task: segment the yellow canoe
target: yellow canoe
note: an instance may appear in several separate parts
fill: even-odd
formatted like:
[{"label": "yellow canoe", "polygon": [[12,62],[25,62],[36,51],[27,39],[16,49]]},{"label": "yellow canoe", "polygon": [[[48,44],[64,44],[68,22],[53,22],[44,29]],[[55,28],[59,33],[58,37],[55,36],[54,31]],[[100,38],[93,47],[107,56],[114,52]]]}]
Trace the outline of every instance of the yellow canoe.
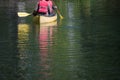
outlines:
[{"label": "yellow canoe", "polygon": [[41,24],[42,23],[46,23],[53,22],[57,20],[57,14],[53,15],[55,16],[43,16],[39,15],[41,16],[38,15],[34,17],[34,21],[36,24],[36,22]]},{"label": "yellow canoe", "polygon": [[53,15],[55,16],[40,16],[39,20],[41,24],[42,23],[47,23],[52,22],[56,20],[57,20],[57,14]]},{"label": "yellow canoe", "polygon": [[48,27],[53,26],[57,26],[57,21],[52,21],[54,22],[45,23],[41,23],[40,26],[41,27]]}]

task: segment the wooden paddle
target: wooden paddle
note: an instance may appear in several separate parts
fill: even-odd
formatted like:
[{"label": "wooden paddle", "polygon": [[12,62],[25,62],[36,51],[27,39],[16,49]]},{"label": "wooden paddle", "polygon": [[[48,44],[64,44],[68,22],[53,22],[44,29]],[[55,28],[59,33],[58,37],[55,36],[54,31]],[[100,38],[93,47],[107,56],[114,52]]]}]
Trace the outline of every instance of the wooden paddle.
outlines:
[{"label": "wooden paddle", "polygon": [[31,13],[23,12],[19,12],[16,14],[20,17],[26,17],[30,15],[31,15]]},{"label": "wooden paddle", "polygon": [[[63,17],[60,12],[58,8],[57,7],[57,12],[59,15],[62,20],[63,18]],[[52,0],[53,4],[56,6],[55,2]]]}]

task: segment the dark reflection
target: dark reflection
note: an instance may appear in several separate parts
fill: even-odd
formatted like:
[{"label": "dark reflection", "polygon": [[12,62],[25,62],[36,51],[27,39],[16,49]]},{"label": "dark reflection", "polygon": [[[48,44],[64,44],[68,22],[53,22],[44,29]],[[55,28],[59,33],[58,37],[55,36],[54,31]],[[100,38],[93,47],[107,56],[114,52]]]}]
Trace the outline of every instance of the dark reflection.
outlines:
[{"label": "dark reflection", "polygon": [[119,66],[120,61],[118,57],[120,52],[119,50],[119,46],[120,46],[118,43],[119,43],[120,38],[118,37],[120,28],[118,27],[120,26],[119,21],[120,16],[118,15],[119,11],[118,8],[120,8],[120,6],[117,5],[117,1],[113,0],[106,0],[104,1],[100,0],[96,0],[98,1],[92,0],[94,1],[91,1],[90,13],[91,15],[87,17],[85,14],[80,15],[85,17],[81,20],[83,20],[83,22],[81,25],[81,36],[80,40],[81,48],[80,47],[82,54],[82,59],[80,56],[79,60],[80,58],[79,68],[79,72],[77,73],[79,76],[79,78],[91,80],[118,80],[120,79],[119,74],[120,76],[119,70],[120,64]]},{"label": "dark reflection", "polygon": [[51,71],[51,60],[50,56],[52,56],[52,53],[51,55],[50,51],[52,48],[54,35],[56,30],[55,30],[57,26],[57,21],[49,23],[46,23],[40,24],[39,38],[39,42],[40,54],[39,52],[40,58],[40,64],[39,64],[41,69],[40,70],[40,78],[41,80],[45,80],[50,79],[52,74]]},{"label": "dark reflection", "polygon": [[[17,77],[16,73],[17,61],[16,55],[17,57],[17,49],[16,44],[17,46],[16,38],[17,40],[17,36],[16,34],[17,30],[16,26],[17,22],[16,20],[17,20],[16,10],[15,6],[16,8],[16,2],[12,1],[13,0],[9,0],[3,1],[5,0],[0,0],[0,25],[1,26],[0,33],[0,80],[16,80],[16,75]],[[11,21],[11,19],[13,19],[14,17],[15,19]]]},{"label": "dark reflection", "polygon": [[[62,25],[64,27],[59,27],[58,31],[62,33],[56,35],[61,37],[62,38],[57,37],[58,39],[54,42],[56,43],[54,53],[58,53],[57,54],[53,56],[55,57],[54,62],[55,64],[53,72],[57,73],[54,78],[58,80],[62,79],[63,80],[69,79],[70,80],[109,80],[114,80],[114,79],[118,80],[120,79],[119,74],[120,76],[119,69],[120,65],[119,64],[120,61],[118,55],[119,57],[119,47],[120,45],[118,44],[120,39],[119,36],[119,29],[120,31],[119,25],[120,27],[119,20],[120,20],[119,15],[119,10],[120,6],[117,5],[119,1],[111,0],[96,0],[98,1],[92,0],[77,0],[75,1],[65,0],[66,5],[64,7],[68,7],[66,11],[62,13],[66,14],[66,15]],[[64,78],[59,77],[64,75]]]}]

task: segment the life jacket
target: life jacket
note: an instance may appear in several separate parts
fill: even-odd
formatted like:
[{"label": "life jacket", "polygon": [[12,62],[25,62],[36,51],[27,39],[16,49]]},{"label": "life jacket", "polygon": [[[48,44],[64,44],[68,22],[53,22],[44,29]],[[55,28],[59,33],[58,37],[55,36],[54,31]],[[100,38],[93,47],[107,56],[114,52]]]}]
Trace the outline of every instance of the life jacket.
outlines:
[{"label": "life jacket", "polygon": [[39,1],[38,5],[39,9],[38,7],[38,12],[40,12],[47,13],[48,11],[48,5],[47,1],[46,1],[42,0],[44,1]]}]

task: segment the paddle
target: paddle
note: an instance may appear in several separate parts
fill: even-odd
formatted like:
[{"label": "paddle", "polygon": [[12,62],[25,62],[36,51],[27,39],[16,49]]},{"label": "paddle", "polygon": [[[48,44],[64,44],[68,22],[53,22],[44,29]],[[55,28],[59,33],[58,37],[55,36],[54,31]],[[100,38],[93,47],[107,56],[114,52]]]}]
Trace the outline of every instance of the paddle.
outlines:
[{"label": "paddle", "polygon": [[[60,13],[59,9],[57,7],[57,12],[59,15],[62,20],[63,18],[63,17]],[[54,1],[52,0],[53,4],[56,5]]]},{"label": "paddle", "polygon": [[20,17],[26,17],[33,14],[30,13],[24,12],[19,12],[16,14]]}]

